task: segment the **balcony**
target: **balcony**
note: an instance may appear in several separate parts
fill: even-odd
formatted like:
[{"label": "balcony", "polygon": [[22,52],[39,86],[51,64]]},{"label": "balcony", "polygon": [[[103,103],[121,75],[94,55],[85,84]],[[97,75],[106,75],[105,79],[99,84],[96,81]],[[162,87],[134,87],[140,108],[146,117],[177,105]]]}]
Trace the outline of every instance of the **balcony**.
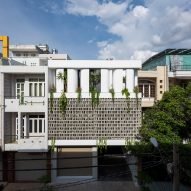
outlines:
[{"label": "balcony", "polygon": [[143,97],[142,100],[142,107],[152,107],[153,106],[155,102],[155,98],[153,97]]},{"label": "balcony", "polygon": [[45,135],[31,136],[27,136],[20,138],[22,139],[17,140],[18,138],[18,136],[16,135],[5,135],[5,151],[20,151],[25,152],[23,151],[32,152],[42,152],[47,151],[47,142],[45,138]]},{"label": "balcony", "polygon": [[21,98],[13,97],[6,97],[5,100],[5,112],[18,112],[16,111],[26,112],[30,111],[31,112],[45,112],[46,108],[45,107],[45,97],[19,97]]}]

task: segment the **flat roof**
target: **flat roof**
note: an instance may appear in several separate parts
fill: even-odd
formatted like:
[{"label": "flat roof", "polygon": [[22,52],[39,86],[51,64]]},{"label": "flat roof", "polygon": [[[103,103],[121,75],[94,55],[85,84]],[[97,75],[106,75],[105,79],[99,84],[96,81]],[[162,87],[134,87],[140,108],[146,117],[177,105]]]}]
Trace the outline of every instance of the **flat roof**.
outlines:
[{"label": "flat roof", "polygon": [[148,59],[143,63],[143,65],[151,61],[166,55],[191,55],[191,49],[165,49],[164,51],[160,52],[157,54],[156,54]]}]

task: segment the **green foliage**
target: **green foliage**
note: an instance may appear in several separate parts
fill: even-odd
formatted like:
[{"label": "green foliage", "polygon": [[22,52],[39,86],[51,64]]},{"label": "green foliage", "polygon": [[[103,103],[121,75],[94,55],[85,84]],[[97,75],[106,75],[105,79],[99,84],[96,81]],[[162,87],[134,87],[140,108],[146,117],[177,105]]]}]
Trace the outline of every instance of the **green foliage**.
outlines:
[{"label": "green foliage", "polygon": [[50,110],[52,114],[53,111],[53,104],[54,94],[56,90],[57,89],[53,86],[50,90],[49,93],[50,91]]},{"label": "green foliage", "polygon": [[93,109],[97,106],[99,105],[99,99],[100,93],[97,88],[97,86],[100,82],[100,71],[98,70],[91,70],[90,73],[90,89],[91,97],[92,105],[92,109]]},{"label": "green foliage", "polygon": [[63,73],[61,72],[58,73],[57,78],[58,79],[65,81],[64,82],[64,90],[66,93],[67,89],[67,68],[66,70],[65,68]]},{"label": "green foliage", "polygon": [[55,146],[55,138],[54,136],[51,140],[51,149],[50,147],[51,152],[54,152]]},{"label": "green foliage", "polygon": [[93,109],[97,106],[99,105],[99,100],[100,92],[98,92],[96,88],[91,87],[90,89],[91,97],[92,105],[92,109]]},{"label": "green foliage", "polygon": [[59,107],[63,115],[64,114],[65,114],[67,106],[68,101],[64,91],[62,91],[62,93],[59,99]]},{"label": "green foliage", "polygon": [[76,91],[78,93],[77,98],[78,102],[82,101],[81,100],[81,92],[82,90],[79,86]]},{"label": "green foliage", "polygon": [[150,109],[146,111],[143,119],[142,126],[140,132],[144,141],[149,141],[149,137],[155,137],[159,143],[165,143],[174,143],[172,142],[181,143],[185,139],[191,139],[191,98],[190,100],[191,92],[191,84],[189,84],[186,89],[179,86],[175,86],[171,88],[169,92],[165,92],[161,101],[159,101]]},{"label": "green foliage", "polygon": [[109,88],[109,93],[111,93],[112,99],[113,104],[115,100],[115,92],[113,88],[111,88],[110,90]]},{"label": "green foliage", "polygon": [[126,95],[125,96],[128,101],[130,97],[130,92],[129,94],[128,88],[124,88],[123,90],[122,88],[122,95]]},{"label": "green foliage", "polygon": [[128,113],[130,110],[130,94],[128,90],[128,88],[123,88],[125,89],[121,89],[123,90],[121,91],[123,96],[124,94],[127,101]]},{"label": "green foliage", "polygon": [[100,154],[104,153],[105,150],[106,152],[107,148],[107,139],[103,137],[100,137],[96,142],[97,148],[100,153]]},{"label": "green foliage", "polygon": [[142,171],[140,172],[139,172],[137,177],[136,177],[138,180],[139,184],[141,187],[141,191],[150,191],[149,186],[148,188],[148,183],[149,185],[152,181],[152,178],[146,173]]},{"label": "green foliage", "polygon": [[136,102],[137,108],[138,110],[138,99],[139,87],[137,86],[135,86],[133,90],[133,93],[134,91],[136,98]]},{"label": "green foliage", "polygon": [[91,70],[90,73],[90,87],[94,87],[95,88],[100,82],[100,77],[101,79],[100,72],[99,70]]}]

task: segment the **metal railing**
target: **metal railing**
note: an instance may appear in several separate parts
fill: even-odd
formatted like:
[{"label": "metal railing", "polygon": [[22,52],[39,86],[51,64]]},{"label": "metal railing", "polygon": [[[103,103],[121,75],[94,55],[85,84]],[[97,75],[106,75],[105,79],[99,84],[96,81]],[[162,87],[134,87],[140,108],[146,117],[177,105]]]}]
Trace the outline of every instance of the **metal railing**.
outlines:
[{"label": "metal railing", "polygon": [[171,71],[175,72],[176,71],[191,71],[191,65],[176,65],[171,67]]},{"label": "metal railing", "polygon": [[19,105],[28,105],[28,104],[32,105],[36,103],[43,103],[41,104],[45,105],[45,101],[34,101],[30,100],[32,101],[27,101],[26,98],[32,98],[30,99],[37,98],[45,98],[45,96],[19,96],[21,97],[15,96],[6,96],[5,99],[18,99],[19,101]]}]

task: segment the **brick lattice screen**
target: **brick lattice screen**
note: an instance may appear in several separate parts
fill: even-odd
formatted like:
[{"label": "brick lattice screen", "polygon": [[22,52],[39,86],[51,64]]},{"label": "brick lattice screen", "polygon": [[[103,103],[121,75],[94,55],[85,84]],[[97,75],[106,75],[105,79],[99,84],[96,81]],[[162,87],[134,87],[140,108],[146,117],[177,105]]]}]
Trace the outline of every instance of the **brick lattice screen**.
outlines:
[{"label": "brick lattice screen", "polygon": [[62,114],[59,108],[59,98],[54,98],[53,105],[53,113],[50,112],[50,99],[49,102],[48,127],[48,136],[49,140],[54,137],[57,140],[94,140],[104,136],[107,139],[127,139],[132,140],[138,135],[141,124],[141,99],[138,100],[138,104],[135,98],[130,99],[130,108],[128,112],[128,104],[126,99],[118,99],[116,98],[114,104],[111,99],[101,98],[100,97],[99,106],[92,109],[91,103],[91,99],[84,98],[79,102],[74,98],[69,98],[67,108],[65,115]]}]

